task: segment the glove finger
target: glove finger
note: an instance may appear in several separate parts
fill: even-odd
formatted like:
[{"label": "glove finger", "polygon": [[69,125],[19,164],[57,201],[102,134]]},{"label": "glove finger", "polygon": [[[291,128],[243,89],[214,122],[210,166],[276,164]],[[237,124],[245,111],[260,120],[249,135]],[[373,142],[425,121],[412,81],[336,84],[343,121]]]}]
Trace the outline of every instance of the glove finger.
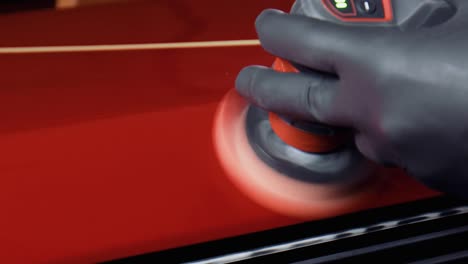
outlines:
[{"label": "glove finger", "polygon": [[243,69],[239,74],[236,81],[236,87],[238,92],[248,100],[254,104],[266,110],[285,115],[311,121],[316,121],[332,125],[340,125],[340,118],[333,115],[332,101],[335,93],[338,89],[339,83],[337,79],[330,76],[318,73],[281,73],[265,67],[257,66],[250,66]]},{"label": "glove finger", "polygon": [[277,10],[268,9],[262,12],[258,17],[256,21],[256,28],[261,43],[264,49],[270,53],[293,62],[309,67],[315,70],[339,74],[341,68],[349,61],[361,61],[367,58],[374,59],[372,51],[378,43],[379,37],[383,34],[384,30],[377,31],[371,27],[363,27],[344,25],[339,25],[334,23],[323,21],[300,15],[290,15]]}]

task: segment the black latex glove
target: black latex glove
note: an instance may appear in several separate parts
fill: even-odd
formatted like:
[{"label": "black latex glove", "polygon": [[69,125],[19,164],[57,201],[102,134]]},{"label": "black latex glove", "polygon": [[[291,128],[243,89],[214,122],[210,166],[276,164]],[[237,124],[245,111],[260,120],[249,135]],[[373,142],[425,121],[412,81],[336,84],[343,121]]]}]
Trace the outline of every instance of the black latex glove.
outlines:
[{"label": "black latex glove", "polygon": [[468,0],[450,1],[458,11],[443,23],[410,30],[397,27],[387,28],[366,27],[355,25],[340,25],[297,15],[292,15],[273,10],[266,10],[257,18],[256,27],[260,41],[265,50],[274,55],[309,68],[309,73],[278,73],[269,68],[251,65],[241,71],[236,81],[237,91],[251,102],[269,111],[335,126],[348,127],[355,130],[355,141],[358,148],[366,157],[383,164],[391,164],[406,169],[408,173],[434,189],[468,199]]}]

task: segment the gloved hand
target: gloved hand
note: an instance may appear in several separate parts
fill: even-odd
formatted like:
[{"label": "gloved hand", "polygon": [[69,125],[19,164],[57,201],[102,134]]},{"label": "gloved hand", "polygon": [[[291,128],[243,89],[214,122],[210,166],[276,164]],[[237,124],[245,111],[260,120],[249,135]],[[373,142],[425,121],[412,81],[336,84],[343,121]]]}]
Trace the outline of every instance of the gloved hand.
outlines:
[{"label": "gloved hand", "polygon": [[353,128],[355,132],[355,142],[359,150],[368,158],[382,164],[390,164],[402,168],[423,183],[437,190],[468,199],[468,0],[451,1],[458,11],[448,20],[441,24],[413,30],[403,30],[397,27],[389,28],[340,25],[303,16],[288,14],[273,10],[266,10],[257,18],[256,29],[263,48],[271,54],[308,68],[308,72],[294,73],[278,73],[269,68],[258,66],[248,66],[240,72],[236,81],[237,91],[252,103],[266,110],[306,120],[315,121],[334,126]]}]

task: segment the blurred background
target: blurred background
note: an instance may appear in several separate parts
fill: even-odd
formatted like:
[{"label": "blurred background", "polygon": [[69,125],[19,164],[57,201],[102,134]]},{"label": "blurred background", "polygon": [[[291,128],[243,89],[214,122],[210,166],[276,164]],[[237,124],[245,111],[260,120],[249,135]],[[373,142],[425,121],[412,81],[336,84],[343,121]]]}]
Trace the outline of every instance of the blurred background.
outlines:
[{"label": "blurred background", "polygon": [[40,9],[58,9],[56,10],[84,7],[93,5],[97,5],[119,3],[140,1],[144,0],[0,0],[0,15],[4,14],[37,10]]}]

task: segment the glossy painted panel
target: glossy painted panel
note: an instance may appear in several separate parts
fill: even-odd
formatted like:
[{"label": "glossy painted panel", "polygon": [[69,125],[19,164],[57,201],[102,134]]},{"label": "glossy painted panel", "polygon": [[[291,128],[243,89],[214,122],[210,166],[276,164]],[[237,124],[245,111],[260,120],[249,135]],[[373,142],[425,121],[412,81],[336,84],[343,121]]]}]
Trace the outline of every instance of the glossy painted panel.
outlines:
[{"label": "glossy painted panel", "polygon": [[[219,165],[212,144],[212,124],[217,103],[233,85],[236,74],[244,66],[250,64],[270,65],[273,58],[258,47],[82,53],[0,55],[0,176],[0,207],[2,211],[0,221],[0,258],[5,262],[94,262],[286,225],[301,221],[273,213],[255,204],[235,188]],[[254,38],[253,21],[258,12],[265,7],[287,7],[284,1],[224,1],[202,1],[203,5],[192,5],[193,1],[160,1],[129,6],[123,5],[93,7],[56,13],[49,11],[0,17],[0,31],[11,36],[0,40],[1,45],[74,44],[100,44]],[[410,180],[397,181],[393,183],[392,203],[434,195]],[[395,179],[405,178],[396,174]]]}]

